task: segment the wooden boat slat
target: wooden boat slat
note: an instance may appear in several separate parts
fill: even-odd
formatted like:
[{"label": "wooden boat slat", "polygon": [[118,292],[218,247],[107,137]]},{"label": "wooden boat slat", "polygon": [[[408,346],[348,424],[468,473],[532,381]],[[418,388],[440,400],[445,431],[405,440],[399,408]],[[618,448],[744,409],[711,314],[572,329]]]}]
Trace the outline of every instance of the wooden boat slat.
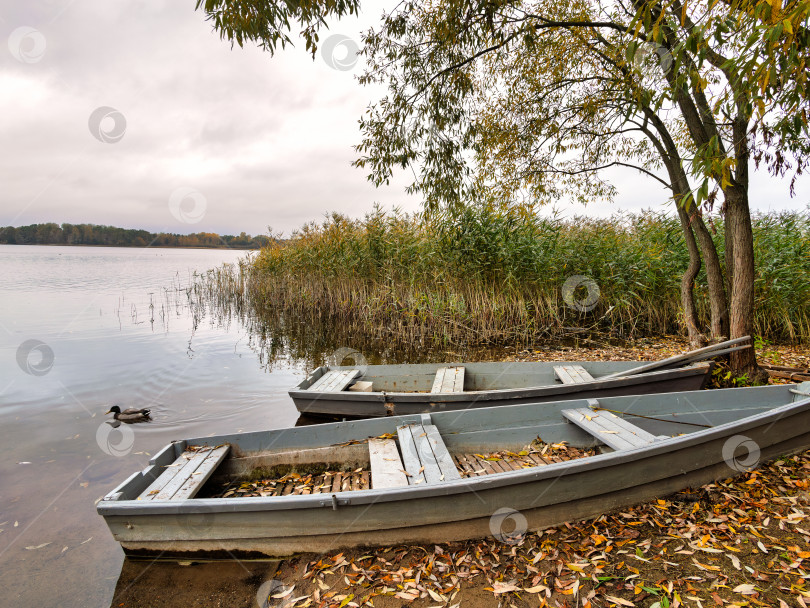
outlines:
[{"label": "wooden boat slat", "polygon": [[464,386],[465,368],[461,366],[453,367],[442,367],[437,370],[431,393],[446,393],[463,392]]},{"label": "wooden boat slat", "polygon": [[187,459],[183,458],[183,462],[179,459],[164,469],[164,471],[148,486],[138,498],[138,500],[150,500],[168,483],[177,475]]},{"label": "wooden boat slat", "polygon": [[561,410],[563,416],[610,447],[617,450],[631,449],[648,445],[655,441],[655,436],[607,411],[602,410],[596,411],[586,408]]},{"label": "wooden boat slat", "polygon": [[372,439],[368,440],[371,472],[372,489],[408,486],[408,479],[404,472],[403,464],[396,446],[396,441],[392,439]]},{"label": "wooden boat slat", "polygon": [[409,475],[408,482],[412,485],[419,483],[435,484],[462,478],[454,461],[435,426],[428,424],[413,424],[397,428],[405,469]]},{"label": "wooden boat slat", "polygon": [[463,477],[466,476],[468,477],[475,476],[474,470],[471,464],[467,461],[466,457],[462,454],[454,454],[453,457]]},{"label": "wooden boat slat", "polygon": [[567,366],[554,366],[553,368],[556,375],[564,384],[578,384],[592,381],[595,379],[580,365],[569,365]]},{"label": "wooden boat slat", "polygon": [[626,419],[611,412],[601,410],[598,400],[594,399],[587,400],[591,409],[596,409],[601,413],[609,414],[608,419],[612,423],[625,429],[644,440],[641,445],[646,445],[654,441],[668,438],[668,436],[656,436],[638,427]]},{"label": "wooden boat slat", "polygon": [[638,447],[637,443],[631,434],[610,425],[601,415],[588,410],[572,412],[570,417],[563,411],[563,415],[575,424],[595,437],[597,440],[615,450],[626,450]]},{"label": "wooden boat slat", "polygon": [[331,492],[333,493],[340,492],[343,474],[341,472],[337,472],[333,477],[331,481]]},{"label": "wooden boat slat", "polygon": [[360,370],[356,369],[348,370],[332,370],[325,373],[306,390],[325,392],[340,392],[346,389],[349,384],[360,374]]},{"label": "wooden boat slat", "polygon": [[[230,449],[230,445],[223,445],[207,451],[201,463],[188,477],[175,493],[168,498],[172,500],[181,500],[193,498],[211,476],[219,464],[223,461]],[[159,494],[157,499],[161,499]]]},{"label": "wooden boat slat", "polygon": [[485,475],[487,473],[484,469],[473,455],[469,454],[462,454],[461,456],[467,464],[472,475],[475,476]]},{"label": "wooden boat slat", "polygon": [[400,450],[409,485],[414,485],[418,483],[426,483],[426,479],[423,471],[420,471],[422,465],[416,445],[413,438],[410,425],[398,427],[397,430]]},{"label": "wooden boat slat", "polygon": [[418,454],[420,463],[420,469],[422,469],[425,477],[426,483],[431,484],[441,483],[442,479],[442,471],[438,463],[427,435],[427,431],[423,425],[413,425],[410,428]]},{"label": "wooden boat slat", "polygon": [[201,466],[212,449],[207,448],[198,451],[186,450],[170,465],[161,474],[140,496],[139,500],[149,501],[154,500],[170,500],[190,478],[192,474]]},{"label": "wooden boat slat", "polygon": [[436,426],[434,425],[422,425],[426,433],[426,437],[432,449],[433,453],[442,475],[442,481],[448,481],[460,478],[460,475],[446,446]]},{"label": "wooden boat slat", "polygon": [[462,477],[466,476],[470,476],[472,474],[471,470],[461,455],[453,455],[452,457],[454,462]]},{"label": "wooden boat slat", "polygon": [[549,464],[549,463],[538,454],[530,453],[529,456],[530,460],[534,461],[537,465],[538,466],[545,466]]}]

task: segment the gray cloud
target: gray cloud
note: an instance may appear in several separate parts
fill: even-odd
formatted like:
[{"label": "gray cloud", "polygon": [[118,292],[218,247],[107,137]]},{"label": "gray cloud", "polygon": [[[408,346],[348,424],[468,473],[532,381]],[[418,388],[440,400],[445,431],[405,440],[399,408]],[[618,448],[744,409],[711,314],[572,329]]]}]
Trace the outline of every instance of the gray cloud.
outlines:
[{"label": "gray cloud", "polygon": [[[12,4],[9,0],[0,10],[0,34],[5,42],[19,26],[35,27],[46,39],[45,53],[34,63],[22,63],[3,44],[0,48],[0,156],[0,225],[48,221],[89,222],[171,231],[261,232],[269,225],[286,232],[333,209],[357,216],[369,210],[375,201],[407,210],[418,209],[418,200],[403,193],[412,176],[405,172],[389,187],[376,189],[366,181],[364,172],[350,166],[358,139],[357,120],[376,92],[358,85],[353,76],[361,70],[342,71],[329,68],[319,55],[315,61],[301,48],[289,49],[273,57],[254,48],[230,49],[189,2],[160,1],[46,0]],[[647,181],[625,172],[615,174],[620,188],[619,207],[633,209],[658,205],[665,195]],[[190,226],[178,221],[169,211],[168,198],[180,186],[196,189],[207,198],[205,218]],[[119,110],[126,119],[126,132],[118,143],[101,143],[91,134],[87,118],[101,105]],[[802,207],[809,199],[805,180],[801,197],[792,201],[757,177],[755,206]],[[365,5],[362,20],[338,22],[330,31],[359,39],[359,31],[376,22],[383,4]],[[597,203],[585,211],[604,216],[617,208]]]}]

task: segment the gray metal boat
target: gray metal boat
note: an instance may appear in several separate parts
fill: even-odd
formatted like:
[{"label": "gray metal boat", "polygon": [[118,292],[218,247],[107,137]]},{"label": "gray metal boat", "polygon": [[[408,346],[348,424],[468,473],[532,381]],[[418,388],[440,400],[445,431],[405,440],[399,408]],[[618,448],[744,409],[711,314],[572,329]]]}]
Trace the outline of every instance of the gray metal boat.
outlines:
[{"label": "gray metal boat", "polygon": [[[447,541],[493,535],[510,543],[516,532],[501,527],[534,530],[592,516],[736,474],[766,460],[810,448],[810,383],[761,387],[574,400],[371,419],[184,440],[170,444],[98,503],[97,510],[128,554],[213,557],[241,554],[256,556],[328,551],[340,547]],[[246,487],[254,496],[242,495]]]},{"label": "gray metal boat", "polygon": [[[620,374],[639,366],[637,362],[626,362],[490,362],[435,364],[372,365],[359,368],[348,366],[322,366],[288,393],[299,412],[309,416],[326,416],[340,418],[364,418],[458,410],[530,403],[536,403],[583,397],[599,397],[697,390],[706,386],[712,367],[706,363],[627,376],[605,377],[612,374]],[[576,381],[560,380],[553,368],[577,369]],[[438,376],[447,376],[449,372],[454,375],[453,386],[432,388]],[[344,381],[330,385],[320,381],[337,376]],[[357,384],[372,390],[361,391],[356,389]]]},{"label": "gray metal boat", "polygon": [[289,392],[299,412],[309,416],[326,416],[344,418],[362,418],[412,414],[553,401],[576,398],[590,398],[696,390],[704,387],[710,375],[711,364],[697,364],[704,359],[750,347],[750,337],[744,337],[689,352],[660,361],[642,364],[631,361],[563,362],[496,362],[351,366],[321,366]]}]

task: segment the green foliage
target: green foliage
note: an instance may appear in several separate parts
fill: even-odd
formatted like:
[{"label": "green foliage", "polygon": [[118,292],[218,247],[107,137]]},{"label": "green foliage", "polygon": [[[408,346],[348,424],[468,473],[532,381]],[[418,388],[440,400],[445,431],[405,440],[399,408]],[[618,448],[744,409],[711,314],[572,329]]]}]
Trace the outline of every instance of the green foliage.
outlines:
[{"label": "green foliage", "polygon": [[[680,279],[689,261],[678,219],[661,213],[621,214],[608,219],[572,218],[541,218],[525,210],[479,204],[466,207],[456,214],[435,214],[424,218],[376,210],[357,221],[334,213],[319,224],[309,223],[285,241],[278,241],[263,249],[256,258],[252,283],[257,300],[275,308],[389,327],[418,327],[441,340],[475,340],[485,342],[524,342],[567,326],[597,328],[621,334],[680,332]],[[759,215],[754,217],[755,249],[760,264],[756,282],[756,332],[774,339],[810,340],[810,212]],[[565,304],[560,288],[571,275],[591,276],[602,292],[596,307],[585,314]],[[704,321],[709,312],[705,275],[698,276],[697,308]],[[716,245],[723,252],[721,219],[713,218],[718,227]]]},{"label": "green foliage", "polygon": [[257,249],[267,244],[271,239],[263,235],[251,236],[243,232],[239,235],[219,235],[215,233],[198,233],[186,235],[163,233],[151,233],[147,231],[92,224],[67,224],[46,223],[17,227],[10,226],[0,227],[0,244],[41,244],[86,245],[132,247],[190,247],[215,248]]},{"label": "green foliage", "polygon": [[247,42],[255,43],[265,50],[274,53],[279,45],[284,48],[293,42],[289,35],[295,21],[302,29],[299,35],[306,41],[306,49],[312,52],[313,56],[317,49],[318,31],[324,24],[327,17],[340,17],[357,13],[359,9],[359,0],[197,0],[196,9],[203,9],[208,19],[223,38],[242,46]]},{"label": "green foliage", "polygon": [[545,201],[551,197],[610,198],[615,192],[603,170],[623,165],[659,180],[681,204],[712,205],[720,191],[746,192],[750,159],[775,175],[801,175],[810,157],[807,108],[810,43],[807,26],[810,3],[790,0],[784,4],[757,0],[703,3],[638,1],[633,3],[530,0],[482,3],[469,0],[444,0],[434,3],[411,0],[401,3],[364,37],[368,68],[360,82],[387,86],[387,94],[370,107],[360,123],[363,136],[356,165],[366,168],[373,183],[387,183],[397,168],[411,166],[416,176],[410,191],[423,193],[428,208],[450,207],[489,197],[499,201]]}]

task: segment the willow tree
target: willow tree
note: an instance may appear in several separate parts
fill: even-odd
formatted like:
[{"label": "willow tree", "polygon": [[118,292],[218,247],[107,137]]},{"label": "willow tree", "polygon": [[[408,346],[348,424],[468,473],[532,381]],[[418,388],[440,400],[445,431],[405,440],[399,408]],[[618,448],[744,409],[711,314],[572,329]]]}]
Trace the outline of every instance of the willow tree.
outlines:
[{"label": "willow tree", "polygon": [[[779,176],[800,174],[810,154],[807,137],[808,11],[807,1],[733,0],[688,3],[684,0],[578,0],[570,4],[546,0],[405,0],[384,16],[380,25],[364,37],[368,68],[360,81],[387,85],[388,93],[371,106],[361,122],[363,137],[356,165],[367,168],[374,183],[387,183],[395,169],[412,166],[417,176],[409,190],[423,193],[427,208],[454,207],[483,198],[508,203],[566,197],[590,200],[615,194],[604,170],[628,165],[666,186],[679,211],[690,256],[683,300],[690,337],[700,339],[690,288],[703,260],[709,281],[712,336],[751,334],[754,312],[754,260],[748,189],[751,162]],[[292,2],[205,0],[204,8],[222,36],[239,44],[252,40],[271,52],[288,42],[291,21],[299,24],[308,49],[314,53],[325,18],[357,12],[357,0]],[[726,228],[725,272],[700,214],[721,198]],[[753,351],[734,353],[731,364],[738,373],[759,376]]]}]

